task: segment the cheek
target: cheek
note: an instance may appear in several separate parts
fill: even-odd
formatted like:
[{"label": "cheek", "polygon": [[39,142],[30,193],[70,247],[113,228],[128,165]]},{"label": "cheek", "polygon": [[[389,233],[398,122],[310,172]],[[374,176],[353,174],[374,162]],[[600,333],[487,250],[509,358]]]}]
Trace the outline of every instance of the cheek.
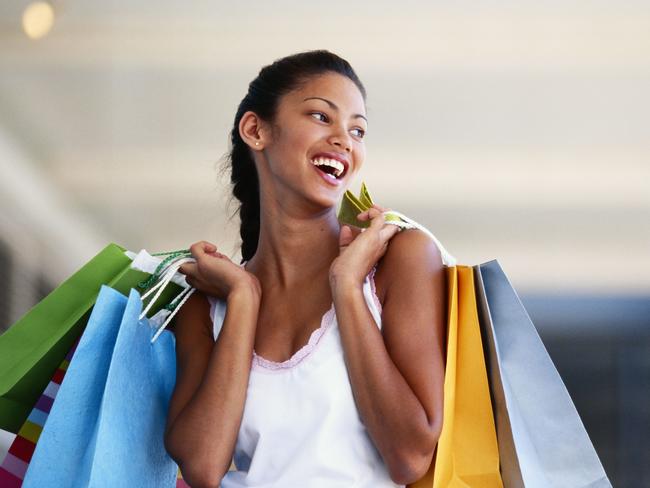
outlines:
[{"label": "cheek", "polygon": [[298,151],[303,148],[308,147],[313,144],[313,140],[318,136],[313,131],[303,126],[298,125],[289,130],[285,131],[283,142],[283,146],[290,152]]},{"label": "cheek", "polygon": [[356,150],[355,159],[358,168],[362,167],[365,161],[366,153],[365,147],[366,146],[362,145]]},{"label": "cheek", "polygon": [[305,161],[309,152],[313,150],[314,140],[313,132],[301,127],[294,126],[289,130],[284,130],[281,137],[275,140],[272,161],[270,164],[271,170],[275,175],[284,177],[295,174],[296,168],[301,167]]}]

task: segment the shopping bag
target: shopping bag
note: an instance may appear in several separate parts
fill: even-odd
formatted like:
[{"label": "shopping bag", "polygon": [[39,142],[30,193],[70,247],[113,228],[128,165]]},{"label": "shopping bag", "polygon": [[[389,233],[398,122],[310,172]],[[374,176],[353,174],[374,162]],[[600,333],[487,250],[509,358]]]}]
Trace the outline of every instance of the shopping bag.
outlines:
[{"label": "shopping bag", "polygon": [[[168,454],[164,446],[164,433],[169,403],[175,383],[176,373],[175,340],[173,333],[165,330],[152,345],[151,340],[156,331],[147,319],[139,320],[142,304],[139,294],[133,289],[129,296],[113,353],[99,413],[88,486],[133,486],[172,487],[176,485],[178,467]],[[90,461],[88,453],[85,458]]]},{"label": "shopping bag", "polygon": [[[100,288],[103,283],[123,293],[152,277],[150,273],[133,267],[132,259],[141,255],[136,255],[115,244],[110,244],[29,311],[0,337],[0,428],[15,433],[20,429],[55,370],[82,332]],[[153,308],[152,314],[156,312],[181,290],[178,283],[173,283]]]},{"label": "shopping bag", "polygon": [[66,379],[61,386],[35,449],[24,479],[24,487],[55,486],[59,487],[72,486],[86,486],[78,476],[84,463],[84,456],[87,451],[93,453],[93,437],[111,357],[119,328],[126,306],[126,300],[112,299],[119,297],[119,293],[103,286],[66,375]]},{"label": "shopping bag", "polygon": [[506,487],[547,488],[605,488],[611,485],[567,390],[524,307],[498,262],[494,260],[474,267],[481,322],[485,340],[491,391],[494,405],[503,480]]},{"label": "shopping bag", "polygon": [[190,488],[183,478],[182,475],[181,471],[179,469],[176,482],[176,488]]},{"label": "shopping bag", "polygon": [[55,370],[80,334],[87,319],[86,315],[91,308],[101,284],[111,282],[129,267],[130,260],[119,246],[110,244],[96,256],[29,311],[0,337],[0,428],[16,433],[24,422]]},{"label": "shopping bag", "polygon": [[146,319],[138,320],[143,305],[139,294],[133,289],[127,297],[103,285],[64,382],[61,386],[25,475],[23,487],[55,486],[60,487],[111,486],[176,486],[178,467],[164,449],[164,429],[169,401],[175,381],[175,349],[173,333],[165,330],[153,345],[150,341],[155,331]]},{"label": "shopping bag", "polygon": [[448,321],[444,394],[443,425],[435,456],[428,473],[418,481],[407,486],[413,488],[444,488],[451,487],[484,488],[499,488],[503,486],[500,473],[497,441],[477,309],[472,268],[463,264],[446,268],[448,288]]},{"label": "shopping bag", "polygon": [[22,484],[26,470],[32,457],[35,447],[60,386],[62,382],[77,345],[77,341],[59,366],[45,389],[39,398],[27,419],[21,427],[13,441],[0,467],[0,486],[4,488],[19,488]]}]

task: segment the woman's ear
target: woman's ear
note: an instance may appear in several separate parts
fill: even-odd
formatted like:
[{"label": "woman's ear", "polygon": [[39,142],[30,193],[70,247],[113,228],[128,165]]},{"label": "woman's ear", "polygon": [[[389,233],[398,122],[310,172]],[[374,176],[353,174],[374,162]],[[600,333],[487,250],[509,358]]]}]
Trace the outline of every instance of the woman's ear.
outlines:
[{"label": "woman's ear", "polygon": [[251,149],[256,150],[263,150],[266,144],[268,144],[267,129],[267,124],[255,113],[251,111],[246,111],[242,117],[239,124],[239,131],[242,138]]}]

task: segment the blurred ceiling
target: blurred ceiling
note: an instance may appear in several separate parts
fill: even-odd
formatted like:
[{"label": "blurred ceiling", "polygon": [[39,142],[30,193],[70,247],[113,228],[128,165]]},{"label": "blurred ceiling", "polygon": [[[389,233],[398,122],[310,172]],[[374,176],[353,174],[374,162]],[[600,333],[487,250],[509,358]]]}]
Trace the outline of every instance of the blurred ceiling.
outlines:
[{"label": "blurred ceiling", "polygon": [[648,293],[650,286],[650,5],[646,2],[513,1],[464,2],[296,2],[62,1],[53,3],[56,16],[52,32],[38,41],[29,40],[21,30],[21,14],[29,2],[6,0],[0,4],[0,168],[2,172],[0,233],[24,253],[22,233],[35,236],[51,281],[61,279],[111,240],[132,249],[166,250],[184,247],[199,239],[213,240],[237,254],[238,220],[228,221],[228,185],[217,171],[237,105],[260,68],[285,54],[324,47],[350,60],[368,90],[367,158],[361,176],[350,187],[356,192],[364,179],[378,203],[404,212],[428,227],[462,263],[472,264],[498,258],[516,286],[525,289]]}]

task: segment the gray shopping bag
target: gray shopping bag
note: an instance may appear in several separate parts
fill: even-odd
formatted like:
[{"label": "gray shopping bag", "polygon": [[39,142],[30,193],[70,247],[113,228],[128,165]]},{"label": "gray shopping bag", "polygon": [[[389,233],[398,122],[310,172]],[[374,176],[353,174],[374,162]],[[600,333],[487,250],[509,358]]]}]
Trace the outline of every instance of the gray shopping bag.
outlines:
[{"label": "gray shopping bag", "polygon": [[569,394],[520,299],[497,261],[493,260],[474,267],[479,316],[484,337],[486,360],[493,403],[503,481],[506,488],[612,488],[610,483]]}]

